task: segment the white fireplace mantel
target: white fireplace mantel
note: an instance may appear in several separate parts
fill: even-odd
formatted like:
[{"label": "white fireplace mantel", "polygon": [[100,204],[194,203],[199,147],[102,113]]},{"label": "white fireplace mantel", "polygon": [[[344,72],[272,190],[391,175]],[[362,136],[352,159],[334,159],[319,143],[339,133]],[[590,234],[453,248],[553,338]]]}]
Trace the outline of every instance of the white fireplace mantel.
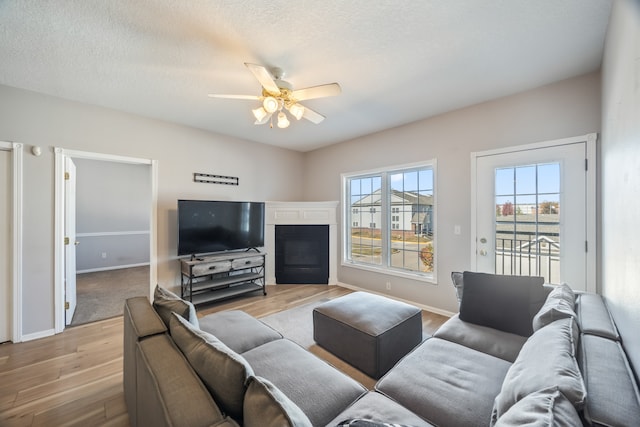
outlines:
[{"label": "white fireplace mantel", "polygon": [[275,271],[275,225],[329,225],[329,276],[328,285],[337,285],[337,222],[336,218],[338,201],[324,201],[322,202],[266,202],[265,223],[265,249],[267,253],[266,262],[266,281],[268,285],[276,284]]}]

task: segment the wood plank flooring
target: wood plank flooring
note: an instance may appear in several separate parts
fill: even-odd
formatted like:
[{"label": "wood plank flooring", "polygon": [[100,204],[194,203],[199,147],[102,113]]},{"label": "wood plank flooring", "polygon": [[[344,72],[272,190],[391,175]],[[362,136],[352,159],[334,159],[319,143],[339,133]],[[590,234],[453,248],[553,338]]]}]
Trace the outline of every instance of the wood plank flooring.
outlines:
[{"label": "wood plank flooring", "polygon": [[[23,343],[0,345],[0,426],[129,426],[122,385],[123,319],[119,317],[69,328],[55,336]],[[267,287],[268,296],[259,295],[235,299],[198,309],[199,316],[228,309],[242,309],[257,318],[325,298],[335,298],[353,292],[343,287],[320,285],[278,285]],[[431,334],[448,318],[432,313],[423,311],[423,327],[426,333]]]}]

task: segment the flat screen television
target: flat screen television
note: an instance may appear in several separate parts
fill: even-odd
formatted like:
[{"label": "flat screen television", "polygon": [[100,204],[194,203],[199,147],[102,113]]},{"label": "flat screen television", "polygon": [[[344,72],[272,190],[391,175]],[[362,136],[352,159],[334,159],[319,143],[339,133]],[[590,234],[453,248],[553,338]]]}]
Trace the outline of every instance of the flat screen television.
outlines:
[{"label": "flat screen television", "polygon": [[178,200],[178,255],[193,255],[235,250],[255,248],[264,246],[264,214],[265,210],[263,202],[208,201],[200,200]]}]

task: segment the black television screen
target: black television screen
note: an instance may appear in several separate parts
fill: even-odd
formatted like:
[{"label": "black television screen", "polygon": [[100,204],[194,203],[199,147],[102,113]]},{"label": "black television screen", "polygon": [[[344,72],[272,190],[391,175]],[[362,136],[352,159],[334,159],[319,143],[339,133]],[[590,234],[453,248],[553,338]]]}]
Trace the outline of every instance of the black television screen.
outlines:
[{"label": "black television screen", "polygon": [[191,255],[252,248],[264,246],[264,202],[256,202],[210,201],[196,200],[178,200],[178,255]]}]

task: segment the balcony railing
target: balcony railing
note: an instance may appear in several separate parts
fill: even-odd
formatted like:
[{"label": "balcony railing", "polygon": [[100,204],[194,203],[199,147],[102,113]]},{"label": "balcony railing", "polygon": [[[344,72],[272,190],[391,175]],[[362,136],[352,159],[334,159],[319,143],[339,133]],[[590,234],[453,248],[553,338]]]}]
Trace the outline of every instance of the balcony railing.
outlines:
[{"label": "balcony railing", "polygon": [[[552,235],[539,236],[534,239],[528,238],[501,238],[496,235],[495,264],[497,274],[540,276],[544,277],[546,283],[559,283],[560,277],[560,246],[559,242],[553,239],[555,233],[550,233]],[[518,233],[521,235],[527,233]]]}]

